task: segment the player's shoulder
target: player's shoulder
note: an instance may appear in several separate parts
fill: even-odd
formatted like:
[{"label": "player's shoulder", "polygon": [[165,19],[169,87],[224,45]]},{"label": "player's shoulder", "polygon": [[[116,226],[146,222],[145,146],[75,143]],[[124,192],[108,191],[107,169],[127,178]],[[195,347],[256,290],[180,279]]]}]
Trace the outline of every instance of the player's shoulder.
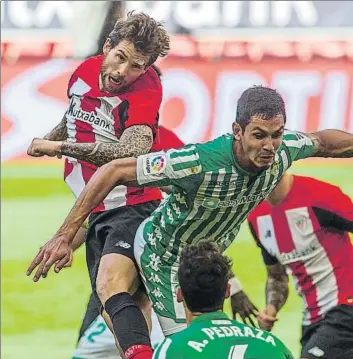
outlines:
[{"label": "player's shoulder", "polygon": [[261,352],[264,356],[264,358],[281,358],[285,359],[285,355],[289,355],[290,352],[283,342],[279,338],[273,334],[267,331],[241,323],[233,319],[232,324],[233,324],[232,329],[237,332],[238,336],[244,340],[248,342],[248,346],[252,357]]},{"label": "player's shoulder", "polygon": [[162,86],[161,82],[156,73],[151,67],[148,67],[145,73],[140,76],[129,88],[127,92],[140,92],[151,91],[162,94]]},{"label": "player's shoulder", "polygon": [[152,359],[164,359],[167,357],[171,359],[176,358],[181,359],[180,353],[184,354],[187,343],[184,338],[184,333],[186,329],[174,334],[170,337],[166,338],[155,348],[154,353]]},{"label": "player's shoulder", "polygon": [[294,179],[296,186],[298,189],[298,191],[303,191],[305,190],[310,192],[313,196],[317,195],[321,197],[324,195],[328,197],[330,193],[334,193],[336,194],[340,192],[341,192],[341,190],[339,186],[329,183],[319,179],[307,176],[304,176],[294,175]]},{"label": "player's shoulder", "polygon": [[309,136],[308,134],[298,131],[286,129],[285,128],[284,132],[282,144],[283,145],[287,147],[292,147],[299,148],[306,145],[311,145],[313,144],[312,140]]},{"label": "player's shoulder", "polygon": [[79,64],[76,68],[73,73],[79,76],[84,76],[91,75],[97,73],[99,74],[103,61],[103,56],[101,55],[97,55],[99,56],[93,56],[86,59]]},{"label": "player's shoulder", "polygon": [[207,142],[195,144],[197,150],[204,160],[216,165],[216,167],[219,166],[228,165],[232,164],[232,145],[234,137],[230,134],[226,134],[221,136]]},{"label": "player's shoulder", "polygon": [[264,200],[252,210],[249,214],[247,218],[248,222],[253,223],[258,219],[256,218],[263,216],[271,214],[272,210],[272,208],[270,204],[265,200]]}]

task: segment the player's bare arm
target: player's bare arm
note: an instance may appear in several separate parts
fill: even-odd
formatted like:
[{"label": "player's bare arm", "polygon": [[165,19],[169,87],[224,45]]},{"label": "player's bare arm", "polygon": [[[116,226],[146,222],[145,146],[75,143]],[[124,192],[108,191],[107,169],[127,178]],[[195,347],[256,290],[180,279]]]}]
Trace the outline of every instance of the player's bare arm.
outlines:
[{"label": "player's bare arm", "polygon": [[260,327],[265,330],[270,331],[277,320],[277,313],[285,303],[288,297],[288,277],[285,271],[285,267],[279,263],[272,265],[267,265],[267,270],[268,276],[266,284],[266,307],[263,311],[259,313],[258,318],[258,323]]},{"label": "player's bare arm", "polygon": [[307,135],[315,142],[315,150],[312,156],[317,157],[325,157],[348,158],[353,157],[353,134],[338,130],[328,129],[330,130],[324,130],[312,133]]},{"label": "player's bare arm", "polygon": [[68,136],[67,131],[67,125],[66,112],[61,121],[57,126],[44,137],[44,139],[34,138],[32,142],[27,151],[27,155],[34,157],[40,157],[46,154],[46,152],[42,150],[44,149],[42,143],[50,141],[62,141],[66,140]]},{"label": "player's bare arm", "polygon": [[266,265],[268,276],[266,284],[266,302],[267,306],[273,306],[277,312],[280,310],[287,300],[289,291],[288,286],[288,277],[285,270],[285,267],[279,263],[272,265]]},{"label": "player's bare arm", "polygon": [[98,206],[112,189],[117,185],[136,185],[136,181],[137,177],[136,172],[137,160],[133,158],[115,160],[101,167],[96,172],[79,196],[69,214],[62,225],[52,239],[47,242],[40,250],[30,265],[27,271],[27,275],[30,275],[37,266],[38,268],[32,280],[37,281],[42,277],[45,278],[52,265],[55,264],[55,272],[59,272],[67,263],[70,259],[72,254],[72,243],[76,234],[94,208]]},{"label": "player's bare arm", "polygon": [[149,152],[153,143],[153,136],[152,129],[146,125],[137,125],[126,128],[118,142],[112,143],[77,143],[63,142],[60,149],[60,154],[86,161],[95,165],[99,166],[120,158],[135,157]]},{"label": "player's bare arm", "polygon": [[68,136],[67,129],[67,122],[66,113],[65,113],[60,123],[56,126],[55,126],[53,130],[52,130],[45,136],[44,137],[45,140],[56,141],[62,141],[66,140]]},{"label": "player's bare arm", "polygon": [[135,125],[126,129],[121,136],[118,142],[101,143],[77,143],[57,141],[48,141],[39,139],[35,139],[32,144],[41,155],[45,154],[52,157],[56,156],[60,157],[64,155],[78,159],[95,165],[99,167],[114,160],[121,158],[134,157],[150,152],[153,142],[153,136],[152,129],[146,125]]}]

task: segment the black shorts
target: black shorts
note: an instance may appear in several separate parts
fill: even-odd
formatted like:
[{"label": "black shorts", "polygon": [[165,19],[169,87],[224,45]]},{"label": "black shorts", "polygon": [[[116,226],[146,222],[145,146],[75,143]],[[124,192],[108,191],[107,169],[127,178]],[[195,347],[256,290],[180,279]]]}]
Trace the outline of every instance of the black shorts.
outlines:
[{"label": "black shorts", "polygon": [[115,253],[123,255],[129,258],[135,262],[134,253],[134,241],[136,232],[139,226],[145,219],[149,217],[158,206],[161,201],[151,201],[145,203],[129,206],[120,207],[102,212],[91,214],[89,218],[89,225],[87,230],[86,247],[86,258],[93,294],[97,301],[97,305],[101,308],[100,302],[96,292],[96,280],[100,261],[102,256],[106,254]]},{"label": "black shorts", "polygon": [[329,311],[321,321],[307,326],[303,326],[302,337],[301,341],[302,349],[301,358],[314,359],[353,359],[353,306],[345,305],[338,305]]}]

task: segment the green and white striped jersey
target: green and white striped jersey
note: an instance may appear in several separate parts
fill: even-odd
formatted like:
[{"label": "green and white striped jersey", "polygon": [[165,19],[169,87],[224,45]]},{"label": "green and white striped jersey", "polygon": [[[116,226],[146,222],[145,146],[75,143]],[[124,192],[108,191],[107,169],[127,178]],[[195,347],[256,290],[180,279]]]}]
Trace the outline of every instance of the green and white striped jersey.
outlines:
[{"label": "green and white striped jersey", "polygon": [[233,154],[232,145],[234,136],[230,134],[224,135],[204,144],[191,144],[176,150],[172,149],[166,152],[149,153],[138,157],[137,164],[137,180],[140,186],[159,186],[174,185],[174,191],[143,224],[143,237],[156,253],[163,254],[164,260],[174,262],[184,244],[194,243],[205,238],[215,241],[225,250],[235,238],[242,223],[253,208],[268,196],[293,161],[309,157],[313,153],[314,143],[310,138],[301,133],[286,131],[281,145],[276,155],[273,165],[268,169],[256,174],[248,173],[239,166]]}]

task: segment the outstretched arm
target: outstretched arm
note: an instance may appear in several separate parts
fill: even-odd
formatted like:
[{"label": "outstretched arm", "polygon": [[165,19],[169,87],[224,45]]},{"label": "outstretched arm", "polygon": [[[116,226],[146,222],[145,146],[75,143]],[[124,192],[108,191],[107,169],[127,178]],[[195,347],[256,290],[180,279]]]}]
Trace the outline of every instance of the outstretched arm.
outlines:
[{"label": "outstretched arm", "polygon": [[99,167],[116,159],[130,157],[136,157],[142,154],[145,154],[149,152],[153,143],[153,136],[152,129],[146,125],[136,125],[128,128],[124,131],[118,142],[102,143],[81,143],[63,142],[60,147],[59,154],[64,155],[88,162]]},{"label": "outstretched arm", "polygon": [[81,227],[88,216],[104,199],[113,188],[118,185],[129,185],[136,182],[136,168],[137,160],[134,158],[127,158],[112,161],[98,169],[79,196],[69,214],[62,225],[58,230],[58,234],[66,233],[68,242],[70,245],[80,226]]},{"label": "outstretched arm", "polygon": [[33,280],[38,281],[41,276],[45,278],[51,267],[55,263],[55,271],[58,272],[70,261],[72,254],[72,243],[76,234],[88,216],[116,185],[125,184],[129,184],[136,180],[136,166],[137,160],[134,158],[128,158],[113,161],[97,170],[77,199],[73,207],[62,225],[52,239],[45,244],[40,250],[30,265],[27,271],[27,275],[30,275],[35,268],[38,267]]},{"label": "outstretched arm", "polygon": [[353,157],[353,134],[352,134],[339,130],[328,129],[312,133],[307,135],[315,142],[315,149],[312,155],[314,157],[327,157],[344,158],[348,158]]}]

